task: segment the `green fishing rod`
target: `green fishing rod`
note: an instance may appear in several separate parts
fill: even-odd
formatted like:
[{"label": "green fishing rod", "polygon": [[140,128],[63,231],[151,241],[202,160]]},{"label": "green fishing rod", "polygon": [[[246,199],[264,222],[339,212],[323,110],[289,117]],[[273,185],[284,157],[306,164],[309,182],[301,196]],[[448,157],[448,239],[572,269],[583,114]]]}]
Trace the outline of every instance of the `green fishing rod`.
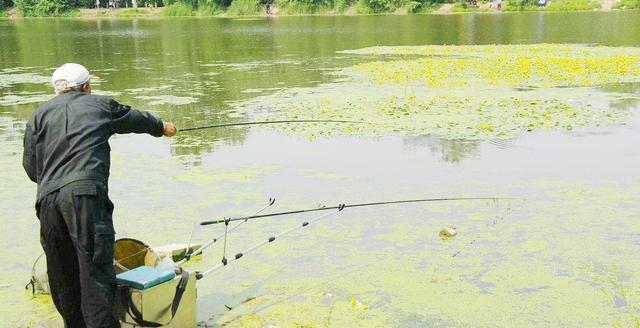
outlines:
[{"label": "green fishing rod", "polygon": [[400,200],[386,201],[351,204],[341,204],[336,206],[305,209],[255,215],[243,217],[219,219],[219,220],[204,221],[199,224],[204,225],[219,224],[223,223],[227,225],[231,222],[238,221],[245,221],[263,218],[288,215],[329,210],[341,210],[347,208],[352,208],[374,206],[409,203],[431,202],[450,201],[484,200],[492,200],[494,201],[504,199],[499,197],[457,197],[453,198],[434,198],[418,199]]},{"label": "green fishing rod", "polygon": [[372,123],[363,121],[343,120],[318,120],[311,119],[307,120],[284,120],[262,121],[241,122],[233,123],[228,123],[216,124],[200,126],[184,128],[177,130],[180,132],[184,132],[207,129],[240,126],[258,125],[275,124],[303,123],[340,123],[363,124],[372,124]]}]

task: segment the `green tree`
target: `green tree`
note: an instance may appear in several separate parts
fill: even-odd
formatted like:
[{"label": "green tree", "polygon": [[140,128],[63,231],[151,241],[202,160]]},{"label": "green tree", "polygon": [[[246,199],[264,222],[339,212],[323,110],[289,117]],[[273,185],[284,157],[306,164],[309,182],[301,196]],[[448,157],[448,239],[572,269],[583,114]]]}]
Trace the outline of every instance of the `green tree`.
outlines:
[{"label": "green tree", "polygon": [[33,16],[60,16],[65,14],[73,8],[73,4],[67,1],[63,0],[16,0],[15,5],[22,15],[26,17]]},{"label": "green tree", "polygon": [[7,8],[13,7],[13,0],[0,0],[0,10]]}]

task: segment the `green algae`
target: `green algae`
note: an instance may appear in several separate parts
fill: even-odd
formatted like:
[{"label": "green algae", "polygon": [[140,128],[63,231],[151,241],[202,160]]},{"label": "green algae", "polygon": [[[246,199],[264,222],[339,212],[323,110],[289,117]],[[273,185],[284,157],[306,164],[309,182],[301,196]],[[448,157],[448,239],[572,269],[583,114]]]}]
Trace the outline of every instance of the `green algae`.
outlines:
[{"label": "green algae", "polygon": [[160,85],[151,87],[137,88],[131,88],[123,90],[125,91],[132,94],[147,93],[155,93],[164,92],[171,89],[175,88],[175,86],[171,84],[162,84]]},{"label": "green algae", "polygon": [[[510,201],[512,210],[506,214],[507,203],[435,204],[420,207],[420,211],[393,208],[383,212],[394,215],[348,212],[330,222],[312,225],[313,232],[295,234],[249,256],[220,273],[199,282],[200,313],[212,313],[207,298],[221,307],[226,304],[234,308],[207,319],[202,317],[201,326],[254,327],[303,327],[348,326],[352,327],[473,326],[633,326],[640,303],[640,292],[637,274],[640,262],[632,255],[636,247],[632,232],[637,230],[639,188],[613,184],[593,187],[570,182],[540,181],[522,188],[537,190],[539,197]],[[185,218],[201,216],[201,211],[213,203],[259,203],[260,195],[234,192],[220,181],[235,181],[228,186],[253,185],[260,176],[273,174],[274,168],[243,168],[238,171],[199,167],[177,174],[180,163],[162,163],[162,158],[115,152],[112,197],[117,205],[116,226],[120,237],[123,231],[134,232],[129,236],[157,244],[167,243],[167,238],[187,237],[191,226],[182,227]],[[297,219],[244,225],[240,235],[231,237],[229,248],[241,249],[272,233],[292,226]],[[460,236],[445,242],[438,238],[439,228],[450,223],[459,227]],[[200,269],[219,261],[220,248],[214,248],[190,269]],[[135,183],[125,180],[127,170],[141,174]],[[20,312],[30,312],[31,301],[24,298]],[[173,172],[174,177],[164,181],[160,190],[158,177]],[[197,233],[197,240],[216,233],[209,229]],[[37,312],[36,326],[49,319],[41,312]],[[352,307],[352,298],[367,306],[366,310]],[[173,192],[187,187],[194,191],[184,195]],[[163,222],[161,235],[152,227],[158,222]],[[53,318],[51,303],[41,304]],[[496,217],[507,214],[504,220],[494,224]],[[208,176],[217,172],[218,176],[208,180]],[[387,221],[400,216],[402,221]]]},{"label": "green algae", "polygon": [[[324,278],[272,281],[261,287],[271,291],[222,315],[215,323],[233,327],[274,325],[280,327],[323,327],[328,322],[336,326],[372,327],[391,326],[407,327],[416,326],[508,326],[515,327],[538,326],[633,326],[638,321],[639,292],[636,271],[640,266],[640,262],[632,255],[636,246],[628,233],[638,228],[634,218],[640,210],[637,205],[626,206],[640,197],[638,188],[615,185],[590,188],[548,182],[544,190],[547,196],[512,202],[513,210],[500,224],[492,224],[496,214],[492,208],[477,204],[469,206],[470,212],[456,224],[462,227],[461,238],[442,242],[437,236],[436,217],[417,226],[405,221],[382,229],[378,217],[362,228],[384,243],[374,249],[353,247],[343,235],[323,241],[334,246],[306,249],[305,261],[321,261],[324,253],[341,254],[321,269]],[[354,298],[369,306],[365,312],[353,308],[349,302]],[[451,253],[471,240],[476,240],[455,258]],[[626,234],[616,245],[607,245],[607,238]],[[445,217],[456,211],[452,206],[446,206]],[[280,251],[281,256],[291,255],[290,251]],[[296,242],[285,241],[292,248]],[[575,192],[583,195],[576,199]]]},{"label": "green algae", "polygon": [[23,93],[19,94],[6,94],[0,98],[0,106],[11,106],[16,105],[38,103],[42,103],[47,101],[53,97],[53,94],[31,93]]},{"label": "green algae", "polygon": [[[539,44],[535,45],[378,47],[344,52],[371,57],[386,55],[420,57],[404,59],[367,62],[343,69],[339,74],[343,76],[335,82],[308,88],[293,88],[238,103],[238,108],[259,119],[335,119],[360,121],[372,123],[351,125],[303,124],[267,127],[307,136],[311,139],[336,135],[360,135],[371,136],[398,135],[415,136],[428,134],[447,139],[508,139],[530,131],[569,131],[575,129],[625,123],[633,113],[629,110],[611,104],[634,96],[626,94],[598,92],[592,87],[612,83],[637,82],[640,75],[640,48],[620,47],[592,47],[573,45]],[[254,108],[263,108],[257,115]]]},{"label": "green algae", "polygon": [[16,84],[42,84],[51,83],[50,77],[44,76],[36,73],[16,72],[11,71],[9,72],[0,72],[0,88],[6,88],[12,86]]},{"label": "green algae", "polygon": [[147,105],[151,106],[164,105],[185,105],[194,103],[198,102],[198,99],[193,97],[187,96],[163,95],[156,95],[152,96],[135,96],[136,99],[145,100]]},{"label": "green algae", "polygon": [[[0,240],[0,245],[6,252],[0,262],[0,269],[5,273],[1,280],[3,287],[0,296],[0,317],[4,326],[11,327],[54,327],[60,324],[56,321],[57,313],[49,297],[32,297],[31,292],[24,289],[24,285],[28,282],[31,272],[31,264],[42,251],[40,246],[38,233],[39,225],[34,213],[33,206],[36,191],[35,184],[26,183],[26,176],[22,171],[21,163],[22,155],[22,132],[26,123],[4,117],[0,119],[1,138],[0,143],[0,165],[6,174],[3,175],[3,187],[0,191],[0,210],[4,213],[10,213],[6,220],[21,223],[10,226],[3,225],[2,232],[10,231],[9,236],[20,236],[18,240],[4,237]],[[24,206],[15,206],[15,204],[24,204]]]}]

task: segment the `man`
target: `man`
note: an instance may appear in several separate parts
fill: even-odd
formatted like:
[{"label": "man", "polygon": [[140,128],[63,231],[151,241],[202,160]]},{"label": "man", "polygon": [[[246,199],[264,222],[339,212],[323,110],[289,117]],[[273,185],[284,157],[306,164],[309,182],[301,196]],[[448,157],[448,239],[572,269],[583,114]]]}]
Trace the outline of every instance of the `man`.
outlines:
[{"label": "man", "polygon": [[111,135],[118,133],[147,133],[157,137],[175,135],[176,129],[172,123],[166,123],[146,112],[134,110],[107,97],[91,95],[90,75],[86,68],[78,64],[64,64],[53,73],[52,81],[57,96],[43,105],[34,112],[27,124],[24,139],[23,166],[30,179],[38,184],[36,210],[41,226],[41,242],[46,254],[48,275],[52,298],[67,327],[120,327],[112,312],[112,308],[117,287],[113,263],[114,230],[112,222],[113,205],[107,196],[110,161],[110,147],[108,141]]}]

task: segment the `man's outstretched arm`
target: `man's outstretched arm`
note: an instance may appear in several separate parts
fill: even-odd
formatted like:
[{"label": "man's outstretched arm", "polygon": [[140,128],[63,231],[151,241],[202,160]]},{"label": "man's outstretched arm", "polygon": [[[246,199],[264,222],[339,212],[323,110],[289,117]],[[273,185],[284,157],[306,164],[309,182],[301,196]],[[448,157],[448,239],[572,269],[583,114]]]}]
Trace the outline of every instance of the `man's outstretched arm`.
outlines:
[{"label": "man's outstretched arm", "polygon": [[156,137],[165,136],[173,136],[176,132],[175,126],[169,122],[164,122],[160,119],[145,111],[141,111],[133,109],[129,106],[120,104],[116,101],[112,99],[109,99],[109,106],[112,118],[112,132],[120,134],[131,133],[147,133]]}]

